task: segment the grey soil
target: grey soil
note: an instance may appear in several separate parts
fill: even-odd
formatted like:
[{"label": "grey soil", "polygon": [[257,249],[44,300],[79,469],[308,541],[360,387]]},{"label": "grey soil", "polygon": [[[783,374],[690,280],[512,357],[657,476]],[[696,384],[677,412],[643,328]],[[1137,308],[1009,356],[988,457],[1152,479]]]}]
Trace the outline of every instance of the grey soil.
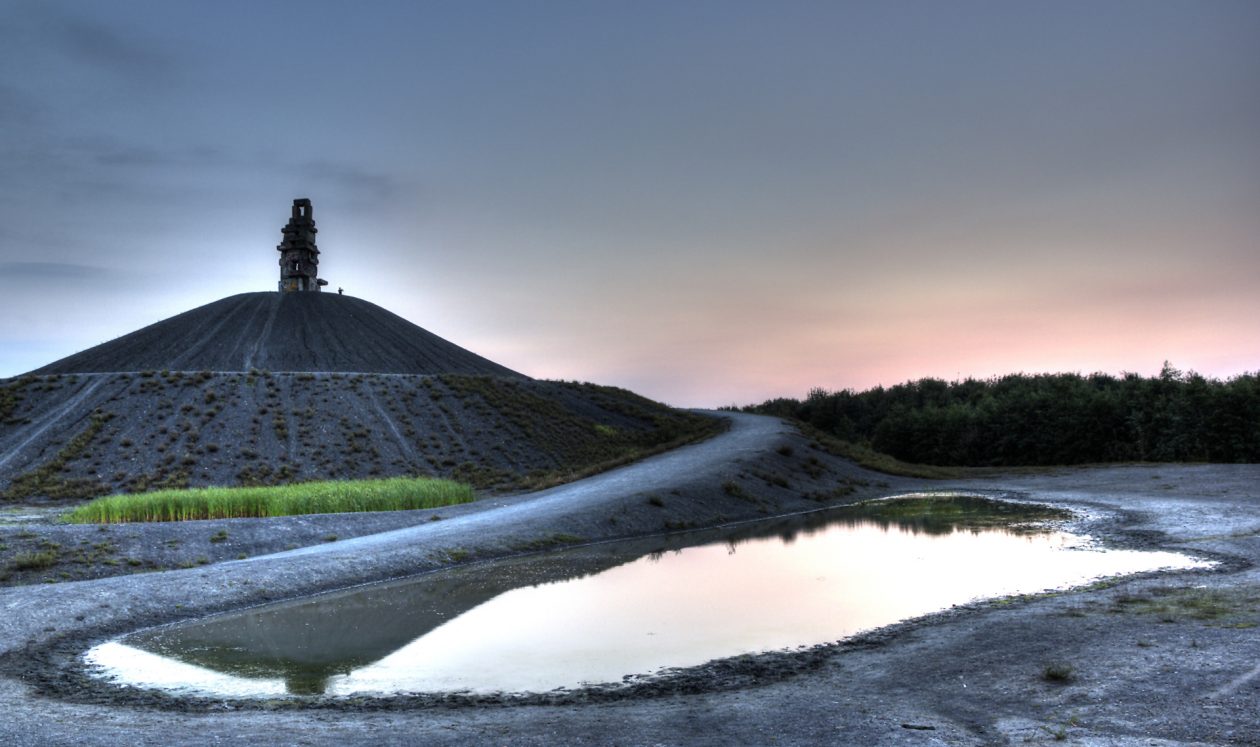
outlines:
[{"label": "grey soil", "polygon": [[[1260,571],[1260,466],[1144,466],[1072,470],[943,484],[874,475],[823,452],[780,420],[735,414],[732,430],[712,439],[559,488],[446,510],[388,517],[313,517],[222,524],[230,538],[257,553],[290,543],[307,546],[288,552],[182,570],[0,589],[0,744],[346,744],[1018,744],[1061,741],[1079,744],[1260,744],[1260,634]],[[74,656],[95,642],[132,629],[304,594],[447,567],[453,558],[491,559],[573,543],[592,543],[802,511],[853,499],[923,489],[965,489],[1054,503],[1083,512],[1079,525],[1107,543],[1180,549],[1223,561],[1217,571],[1152,574],[1075,591],[975,604],[817,649],[726,660],[630,686],[523,698],[425,698],[340,702],[180,702],[150,693],[115,693],[86,680]],[[220,524],[194,523],[186,531],[184,563],[206,551]],[[332,532],[356,539],[323,542],[320,535]],[[35,521],[20,530],[39,534],[48,527]]]},{"label": "grey soil", "polygon": [[519,484],[552,473],[580,472],[602,463],[710,431],[713,422],[612,387],[520,378],[450,374],[386,374],[195,372],[168,371],[133,374],[61,374],[12,380],[0,393],[11,396],[8,417],[0,416],[0,500],[73,499],[152,489],[421,475],[450,477],[485,487]]}]

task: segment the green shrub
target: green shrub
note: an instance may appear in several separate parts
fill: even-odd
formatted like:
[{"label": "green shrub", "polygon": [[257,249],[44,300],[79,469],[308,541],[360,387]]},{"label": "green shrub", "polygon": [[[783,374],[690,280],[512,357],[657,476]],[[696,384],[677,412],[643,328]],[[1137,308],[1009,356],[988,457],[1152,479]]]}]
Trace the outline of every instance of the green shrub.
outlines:
[{"label": "green shrub", "polygon": [[11,561],[10,566],[12,570],[35,570],[49,568],[58,561],[58,553],[54,548],[42,551],[17,553]]}]

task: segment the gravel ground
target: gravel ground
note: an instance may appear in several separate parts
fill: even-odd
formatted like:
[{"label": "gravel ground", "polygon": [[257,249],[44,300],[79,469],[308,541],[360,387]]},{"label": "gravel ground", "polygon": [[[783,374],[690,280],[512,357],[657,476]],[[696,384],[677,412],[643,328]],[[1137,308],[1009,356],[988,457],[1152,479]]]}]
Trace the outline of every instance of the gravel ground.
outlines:
[{"label": "gravel ground", "polygon": [[578,471],[705,430],[707,422],[621,389],[576,383],[484,376],[318,372],[259,374],[244,372],[175,370],[167,372],[65,374],[0,381],[0,503],[44,497],[75,500],[118,492],[135,493],[165,487],[191,487],[419,475],[451,477],[483,487],[528,484],[521,480]]},{"label": "gravel ground", "polygon": [[[282,553],[182,570],[0,590],[0,744],[346,744],[1017,744],[1061,741],[1094,745],[1260,744],[1260,570],[1260,466],[1146,466],[1072,470],[943,484],[875,476],[814,449],[788,426],[770,418],[736,415],[729,433],[561,488],[465,507],[434,523],[417,511],[413,525],[333,543],[317,541],[326,526],[302,534],[316,544]],[[443,568],[456,548],[472,560],[501,557],[571,542],[593,543],[818,508],[820,498],[858,499],[925,487],[978,490],[1050,502],[1083,511],[1081,526],[1102,541],[1129,546],[1177,548],[1222,561],[1217,570],[1155,574],[1070,592],[970,605],[814,650],[721,661],[619,691],[579,691],[550,698],[440,702],[408,700],[314,705],[171,702],[151,695],[120,699],[82,682],[72,655],[97,641],[134,628],[318,591]],[[341,536],[354,535],[355,516],[299,521],[339,521]],[[1065,681],[1046,678],[1048,666],[1071,668]],[[294,520],[251,530],[260,538]]]}]

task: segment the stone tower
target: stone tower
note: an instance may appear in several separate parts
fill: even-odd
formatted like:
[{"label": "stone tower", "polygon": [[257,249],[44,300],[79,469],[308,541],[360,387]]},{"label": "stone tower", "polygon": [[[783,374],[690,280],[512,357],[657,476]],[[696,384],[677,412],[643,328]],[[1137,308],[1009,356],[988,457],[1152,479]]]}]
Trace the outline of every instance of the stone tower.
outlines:
[{"label": "stone tower", "polygon": [[328,282],[317,278],[319,250],[316,245],[315,236],[317,229],[314,222],[311,201],[305,197],[293,200],[292,213],[288,223],[282,230],[283,239],[277,249],[281,254],[279,262],[280,270],[279,291],[283,293],[289,292],[312,291],[317,292]]}]

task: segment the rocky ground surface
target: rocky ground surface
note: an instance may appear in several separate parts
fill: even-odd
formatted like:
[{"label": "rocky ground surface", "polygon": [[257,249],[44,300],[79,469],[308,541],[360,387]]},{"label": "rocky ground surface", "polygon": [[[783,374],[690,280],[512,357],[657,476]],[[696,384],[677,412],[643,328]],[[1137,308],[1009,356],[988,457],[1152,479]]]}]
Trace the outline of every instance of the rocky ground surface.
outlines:
[{"label": "rocky ground surface", "polygon": [[421,475],[450,477],[485,487],[544,482],[704,433],[708,421],[623,390],[589,384],[453,374],[291,373],[152,370],[135,373],[58,374],[0,382],[0,503],[46,498],[65,501],[118,492],[141,492],[152,489]]},{"label": "rocky ground surface", "polygon": [[[1097,745],[1260,744],[1260,570],[1260,466],[1145,466],[1080,469],[939,483],[874,475],[822,451],[784,423],[768,418],[734,414],[732,430],[715,438],[559,488],[447,509],[388,517],[317,517],[227,524],[228,538],[253,553],[300,544],[299,549],[171,571],[0,589],[0,744],[346,744],[1012,744],[1060,742]],[[617,538],[651,536],[919,489],[962,489],[1050,502],[1080,511],[1079,526],[1108,544],[1179,549],[1221,561],[1215,570],[1158,573],[1065,592],[972,604],[813,650],[724,660],[637,685],[522,698],[399,699],[348,703],[295,699],[264,703],[179,701],[147,693],[115,693],[85,678],[75,655],[94,643],[135,628],[465,563]],[[198,521],[169,560],[196,563],[218,529]],[[9,530],[40,534],[49,525],[32,520]]]}]

